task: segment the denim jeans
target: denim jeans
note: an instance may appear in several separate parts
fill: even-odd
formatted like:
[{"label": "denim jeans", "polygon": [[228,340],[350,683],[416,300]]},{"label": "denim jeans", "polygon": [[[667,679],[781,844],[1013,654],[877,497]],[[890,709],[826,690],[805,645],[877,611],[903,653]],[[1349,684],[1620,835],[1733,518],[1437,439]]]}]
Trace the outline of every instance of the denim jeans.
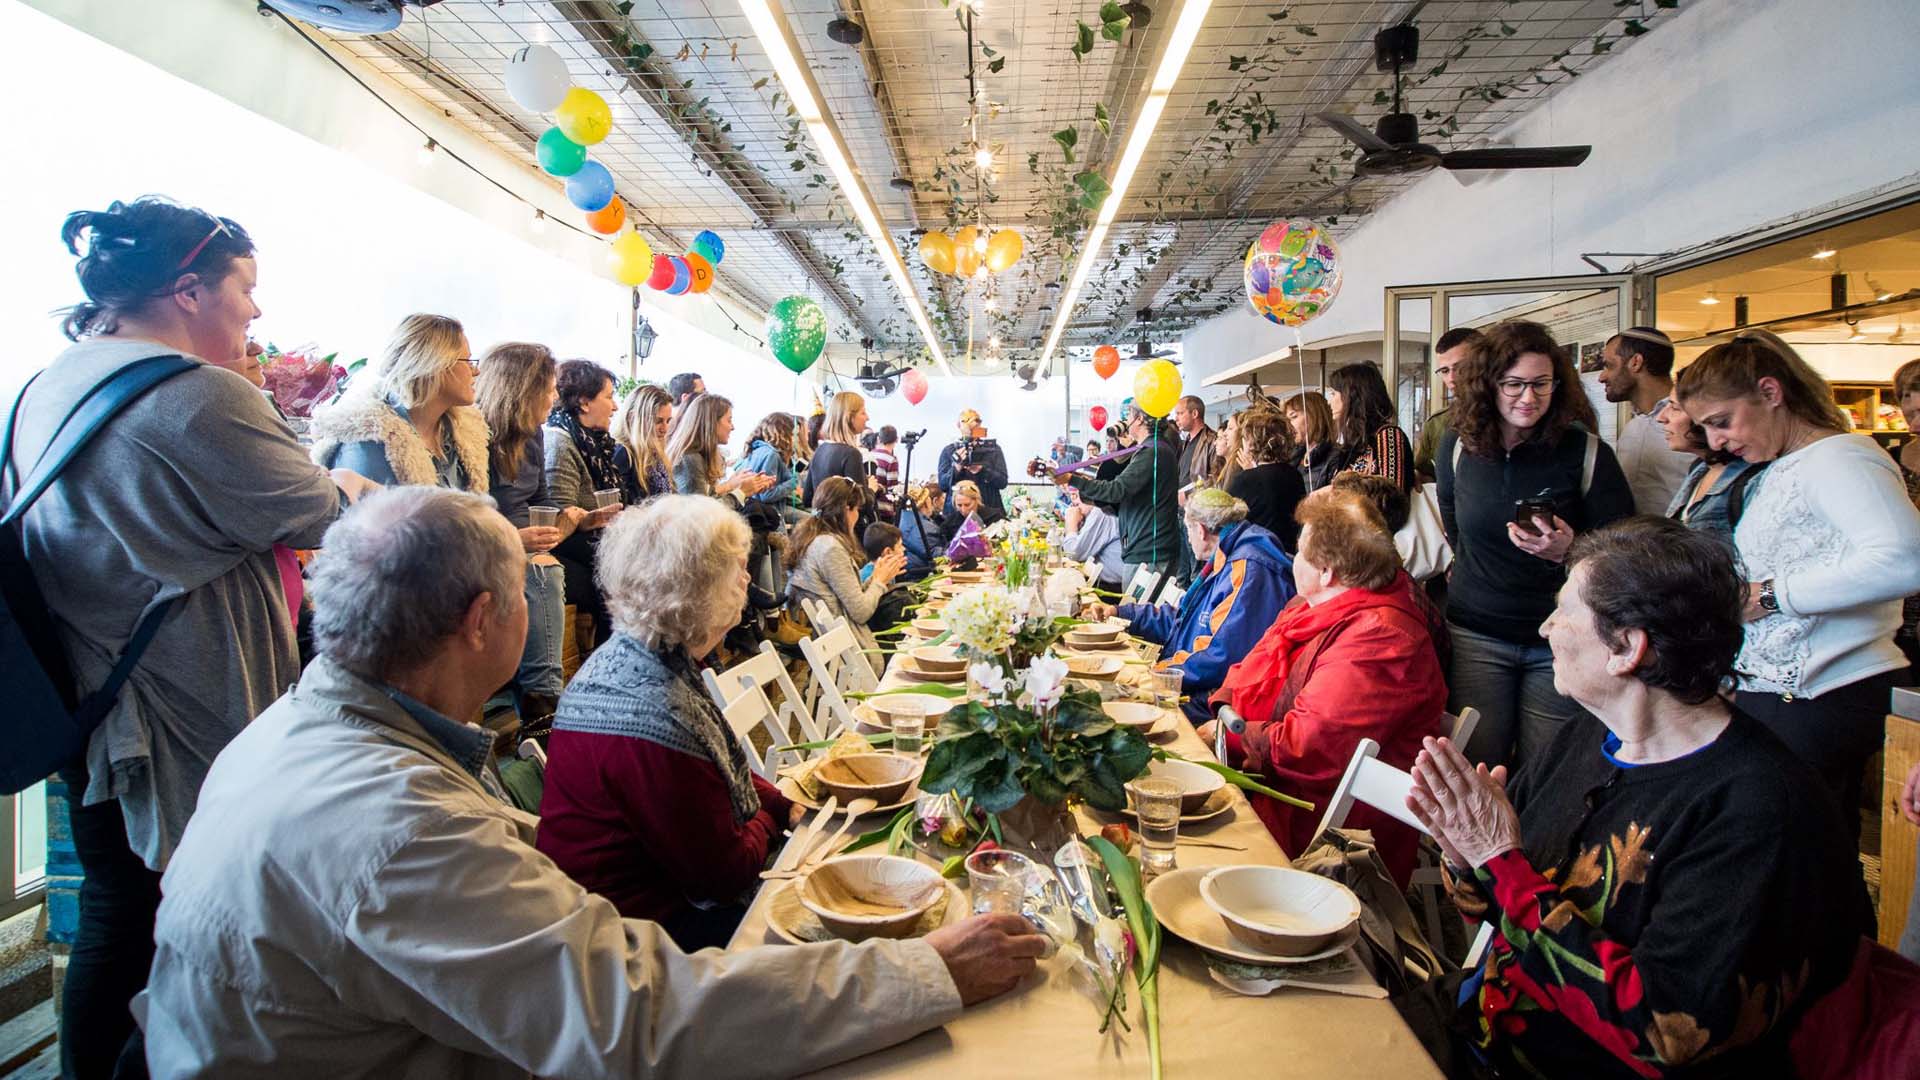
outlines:
[{"label": "denim jeans", "polygon": [[83,765],[60,772],[67,785],[72,841],[84,875],[79,892],[79,917],[62,994],[59,1041],[63,1076],[82,1079],[145,1075],[142,1044],[130,1010],[130,1001],[146,984],[155,949],[154,936],[161,875],[149,869],[130,848],[120,803],[113,799],[87,807],[81,802],[89,777]]},{"label": "denim jeans", "polygon": [[1504,763],[1515,769],[1534,754],[1543,753],[1566,722],[1580,715],[1580,707],[1554,690],[1551,651],[1543,639],[1522,645],[1475,632],[1449,622],[1452,650],[1449,709],[1457,714],[1464,707],[1474,707],[1482,717],[1464,752],[1470,760],[1491,766]]},{"label": "denim jeans", "polygon": [[526,564],[524,591],[528,607],[528,629],[521,663],[516,676],[516,683],[520,692],[558,698],[564,687],[562,668],[563,629],[566,585],[564,568],[558,564],[540,565],[530,560]]}]

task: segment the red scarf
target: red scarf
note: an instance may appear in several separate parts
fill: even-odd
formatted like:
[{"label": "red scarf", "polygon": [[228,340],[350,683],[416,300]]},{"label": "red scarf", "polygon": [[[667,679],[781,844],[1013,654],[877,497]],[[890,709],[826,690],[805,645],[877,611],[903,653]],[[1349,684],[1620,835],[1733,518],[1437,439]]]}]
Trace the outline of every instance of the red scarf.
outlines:
[{"label": "red scarf", "polygon": [[1232,665],[1211,701],[1230,704],[1249,723],[1266,723],[1273,718],[1293,665],[1303,648],[1333,627],[1362,610],[1378,607],[1397,608],[1423,626],[1427,618],[1411,592],[1418,587],[1403,570],[1394,581],[1379,591],[1351,588],[1330,600],[1312,605],[1297,596],[1242,661]]}]

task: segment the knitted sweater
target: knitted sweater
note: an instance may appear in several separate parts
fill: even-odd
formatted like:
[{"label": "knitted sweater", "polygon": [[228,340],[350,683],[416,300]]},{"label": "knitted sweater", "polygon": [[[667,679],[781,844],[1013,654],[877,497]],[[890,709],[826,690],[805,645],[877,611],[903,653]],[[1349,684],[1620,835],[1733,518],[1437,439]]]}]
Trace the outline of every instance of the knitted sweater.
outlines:
[{"label": "knitted sweater", "polygon": [[1764,728],[1738,713],[1714,743],[1674,761],[1622,767],[1612,759],[1607,729],[1586,714],[1566,725],[1550,750],[1516,777],[1509,791],[1520,816],[1525,849],[1502,854],[1453,886],[1463,912],[1496,920],[1477,991],[1463,1004],[1463,1019],[1504,1070],[1554,1077],[1765,1076],[1789,1073],[1786,1040],[1803,1008],[1845,977],[1864,921],[1866,899],[1838,813],[1815,774]]}]

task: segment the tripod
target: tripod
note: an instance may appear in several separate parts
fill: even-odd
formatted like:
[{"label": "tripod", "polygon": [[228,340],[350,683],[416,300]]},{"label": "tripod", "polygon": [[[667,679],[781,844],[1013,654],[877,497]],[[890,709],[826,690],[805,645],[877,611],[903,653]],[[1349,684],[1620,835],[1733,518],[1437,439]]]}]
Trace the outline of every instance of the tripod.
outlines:
[{"label": "tripod", "polygon": [[927,550],[926,539],[927,521],[918,511],[911,494],[911,467],[913,452],[920,439],[920,435],[910,433],[902,439],[905,449],[901,472],[902,482],[902,519],[911,514],[917,525],[915,532],[919,547],[919,555],[930,569],[934,563],[933,555]]}]

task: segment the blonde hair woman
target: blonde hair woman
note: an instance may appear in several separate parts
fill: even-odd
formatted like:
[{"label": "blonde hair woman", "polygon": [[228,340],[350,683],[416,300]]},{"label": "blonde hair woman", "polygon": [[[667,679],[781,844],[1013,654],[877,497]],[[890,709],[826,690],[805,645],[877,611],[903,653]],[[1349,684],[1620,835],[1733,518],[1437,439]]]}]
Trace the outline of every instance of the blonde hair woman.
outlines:
[{"label": "blonde hair woman", "polygon": [[637,387],[614,421],[614,435],[618,445],[615,452],[616,466],[637,480],[643,499],[672,492],[672,480],[667,463],[666,442],[672,419],[672,403],[667,391],[650,384]]},{"label": "blonde hair woman", "polygon": [[460,322],[449,317],[418,313],[403,319],[389,340],[370,382],[355,387],[340,401],[316,414],[313,424],[313,460],[328,468],[346,468],[381,483],[435,485],[485,494],[489,488],[487,424],[475,407],[476,365]]},{"label": "blonde hair woman", "polygon": [[870,474],[858,442],[867,425],[868,416],[864,398],[857,392],[839,392],[828,402],[819,438],[802,484],[802,500],[811,507],[817,489],[829,477],[840,476],[849,480],[863,495],[861,510],[861,526],[874,520],[874,495],[880,488],[878,478]]},{"label": "blonde hair woman", "polygon": [[737,493],[743,497],[761,492],[773,483],[774,478],[756,473],[739,473],[729,476],[725,473],[724,447],[733,433],[733,408],[729,399],[713,394],[701,394],[689,400],[673,421],[666,445],[666,456],[676,490],[682,494],[721,496]]},{"label": "blonde hair woman", "polygon": [[[1888,695],[1908,666],[1893,638],[1902,621],[1902,598],[1920,590],[1920,518],[1892,458],[1867,436],[1849,433],[1850,422],[1833,401],[1831,388],[1786,342],[1771,334],[1750,331],[1709,349],[1678,375],[1674,397],[1705,433],[1710,446],[1753,464],[1770,462],[1765,477],[1750,494],[1733,536],[1750,584],[1743,644],[1734,667],[1739,674],[1736,706],[1771,729],[1826,780],[1843,807],[1858,808],[1863,764],[1880,745]],[[1848,833],[1857,840],[1860,815],[1848,813]]]}]

